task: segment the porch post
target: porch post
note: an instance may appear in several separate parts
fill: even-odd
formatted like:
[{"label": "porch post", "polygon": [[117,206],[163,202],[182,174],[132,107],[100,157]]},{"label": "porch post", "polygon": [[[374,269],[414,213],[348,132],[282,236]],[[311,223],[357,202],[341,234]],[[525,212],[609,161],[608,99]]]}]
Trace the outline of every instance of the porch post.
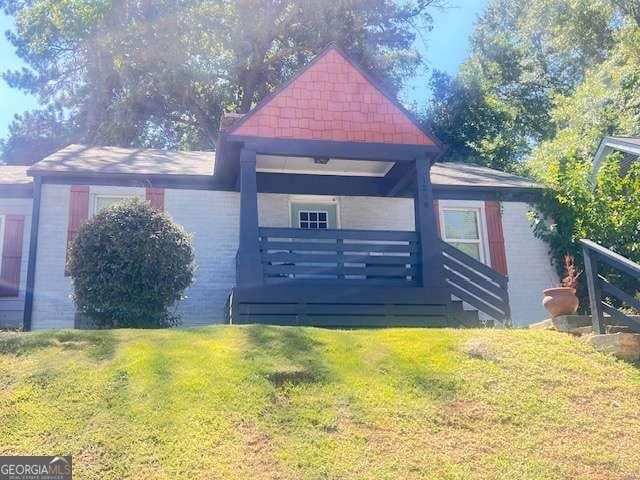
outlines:
[{"label": "porch post", "polygon": [[415,162],[416,178],[416,187],[414,201],[415,225],[420,241],[420,249],[421,261],[419,265],[419,280],[424,288],[441,288],[446,286],[445,281],[442,254],[433,207],[433,195],[430,177],[430,167],[428,158],[417,158]]},{"label": "porch post", "polygon": [[240,152],[240,221],[239,244],[236,272],[237,285],[242,286],[260,284],[263,280],[262,264],[259,248],[259,236],[256,167],[256,151],[244,148]]}]

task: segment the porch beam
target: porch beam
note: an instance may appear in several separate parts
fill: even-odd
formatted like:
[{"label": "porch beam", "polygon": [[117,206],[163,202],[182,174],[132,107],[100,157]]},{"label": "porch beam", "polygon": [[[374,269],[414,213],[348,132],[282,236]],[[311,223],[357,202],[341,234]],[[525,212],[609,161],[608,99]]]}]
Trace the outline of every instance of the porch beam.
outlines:
[{"label": "porch beam", "polygon": [[439,151],[438,147],[426,145],[404,145],[369,143],[324,141],[316,140],[278,139],[228,135],[227,141],[244,142],[244,147],[262,154],[270,155],[337,158],[347,160],[360,160],[398,162],[411,162],[418,156],[436,155]]},{"label": "porch beam", "polygon": [[240,170],[239,174],[240,186],[240,221],[239,244],[236,271],[237,285],[257,285],[263,283],[263,275],[259,244],[259,236],[256,167],[256,151],[244,147],[240,153]]},{"label": "porch beam", "polygon": [[414,207],[416,231],[419,235],[421,247],[420,251],[422,260],[418,274],[423,288],[441,288],[446,285],[441,246],[437,231],[436,222],[433,207],[433,195],[430,178],[430,168],[429,161],[424,157],[415,159],[415,181],[416,185],[414,201]]},{"label": "porch beam", "polygon": [[415,178],[415,169],[413,165],[404,163],[397,163],[387,174],[384,178],[386,185],[386,197],[395,197],[401,195],[413,186]]},{"label": "porch beam", "polygon": [[369,196],[384,196],[384,187],[383,178],[374,177],[328,175],[294,174],[257,172],[258,191],[262,193],[278,193],[301,194],[330,195]]}]

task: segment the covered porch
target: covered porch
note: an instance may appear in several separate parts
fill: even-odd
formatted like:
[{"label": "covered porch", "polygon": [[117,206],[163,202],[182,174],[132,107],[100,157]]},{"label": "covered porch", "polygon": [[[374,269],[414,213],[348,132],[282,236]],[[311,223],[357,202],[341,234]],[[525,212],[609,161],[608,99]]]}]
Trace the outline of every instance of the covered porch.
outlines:
[{"label": "covered porch", "polygon": [[[443,253],[445,246],[439,237],[434,211],[430,169],[443,148],[393,99],[386,95],[367,74],[335,47],[329,47],[287,83],[245,115],[236,115],[222,122],[214,175],[223,184],[240,192],[239,247],[236,260],[236,284],[230,296],[229,316],[232,323],[261,323],[330,326],[411,326],[478,325],[478,313],[463,310],[462,301],[476,303],[489,291],[486,309],[507,317],[506,280],[479,262],[460,260],[465,254],[457,250],[453,256]],[[260,199],[269,194],[352,198],[373,199],[405,199],[411,222],[398,229],[389,217],[378,223],[357,222],[357,228],[337,221],[339,211],[301,206],[292,207],[289,222],[269,225],[274,212],[270,211],[260,224]],[[452,284],[467,286],[452,300]],[[368,205],[361,205],[361,213],[368,210]]]},{"label": "covered porch", "polygon": [[[238,152],[239,160],[234,180],[240,191],[239,247],[236,260],[236,285],[230,295],[230,320],[234,323],[259,323],[340,327],[377,326],[479,326],[477,312],[463,310],[461,301],[477,303],[474,293],[485,297],[488,288],[490,300],[483,310],[501,318],[507,314],[506,279],[462,252],[443,243],[438,236],[429,172],[435,151],[417,152],[410,148],[386,148],[373,152],[369,147],[335,150],[341,146],[331,144],[243,139]],[[301,223],[295,224],[292,216],[289,226],[269,226],[259,223],[260,199],[263,194],[314,195],[319,198],[335,196],[352,199],[357,196],[370,203],[375,199],[404,199],[403,206],[412,209],[412,228],[399,230],[380,228],[380,224],[367,228],[332,228],[330,219],[318,217],[312,218],[299,211]],[[357,161],[360,175],[326,175],[322,172],[302,173],[298,167],[314,157],[304,157],[307,148],[329,160],[321,168],[336,168],[330,163]],[[289,167],[298,173],[262,171],[263,159],[290,154]],[[385,174],[362,176],[361,162],[371,162],[374,170],[379,162],[391,163]],[[452,282],[463,285],[456,300],[452,300]]]}]

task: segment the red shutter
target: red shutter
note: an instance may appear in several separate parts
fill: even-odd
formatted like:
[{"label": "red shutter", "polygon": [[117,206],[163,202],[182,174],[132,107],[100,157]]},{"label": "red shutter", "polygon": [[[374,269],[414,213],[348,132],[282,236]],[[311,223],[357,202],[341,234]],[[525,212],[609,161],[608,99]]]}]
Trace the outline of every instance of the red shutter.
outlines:
[{"label": "red shutter", "polygon": [[439,202],[436,198],[433,201],[433,209],[437,232],[439,237],[441,237],[440,212],[439,214]]},{"label": "red shutter", "polygon": [[160,211],[164,211],[164,188],[152,188],[148,187],[146,190],[146,200],[150,202],[151,206],[155,208]]},{"label": "red shutter", "polygon": [[508,274],[503,231],[500,204],[496,201],[485,201],[485,211],[490,254],[491,264],[493,269],[505,275]]},{"label": "red shutter", "polygon": [[[70,189],[69,212],[68,228],[67,245],[67,249],[75,237],[82,223],[88,219],[89,211],[89,186],[71,186]],[[68,273],[65,268],[65,275],[68,275]]]},{"label": "red shutter", "polygon": [[19,293],[21,263],[24,226],[24,215],[6,215],[4,226],[4,234],[2,254],[2,259],[0,271],[0,297],[17,297]]}]

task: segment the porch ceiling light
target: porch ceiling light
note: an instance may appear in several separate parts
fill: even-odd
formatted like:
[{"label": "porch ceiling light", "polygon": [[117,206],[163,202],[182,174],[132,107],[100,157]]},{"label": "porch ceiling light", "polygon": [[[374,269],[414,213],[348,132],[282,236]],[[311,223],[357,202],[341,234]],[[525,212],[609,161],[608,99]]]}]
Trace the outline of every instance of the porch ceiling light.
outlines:
[{"label": "porch ceiling light", "polygon": [[330,159],[327,157],[314,157],[314,159],[313,159],[315,164],[324,165],[328,164],[328,163]]}]

